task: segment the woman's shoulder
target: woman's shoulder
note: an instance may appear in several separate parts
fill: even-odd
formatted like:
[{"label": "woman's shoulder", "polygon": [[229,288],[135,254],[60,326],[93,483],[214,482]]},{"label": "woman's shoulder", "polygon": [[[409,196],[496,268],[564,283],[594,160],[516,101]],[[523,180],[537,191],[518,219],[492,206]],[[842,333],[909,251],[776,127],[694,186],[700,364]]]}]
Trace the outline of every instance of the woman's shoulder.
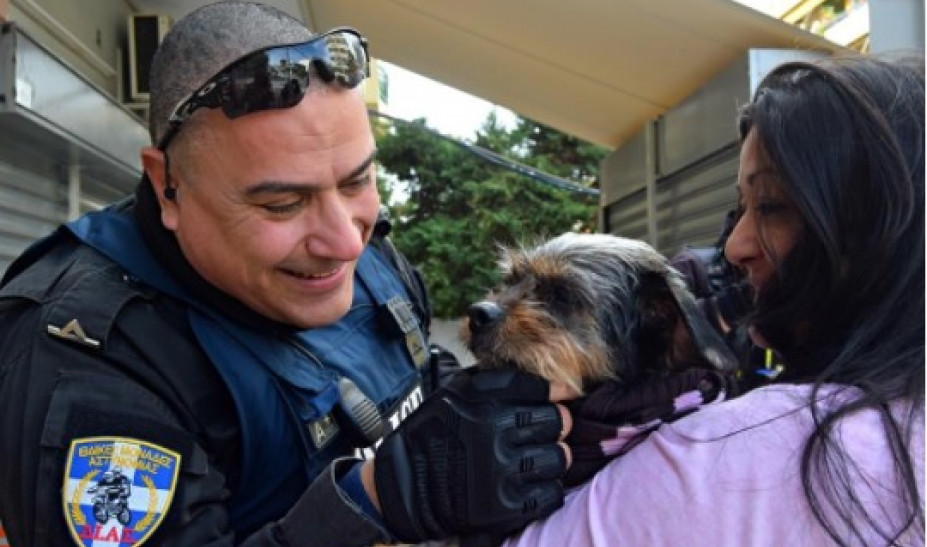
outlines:
[{"label": "woman's shoulder", "polygon": [[[564,507],[546,520],[530,527],[510,545],[736,545],[761,543],[783,545],[827,545],[832,543],[806,503],[800,470],[802,454],[815,424],[811,401],[825,414],[859,396],[859,390],[837,385],[820,386],[780,384],[757,389],[734,399],[710,405],[671,424],[665,424],[629,452],[611,462],[587,484],[570,492]],[[882,484],[892,472],[891,451],[885,441],[883,418],[876,411],[866,410],[852,413],[838,424],[838,436],[856,465],[853,472]],[[911,443],[915,450],[923,450],[923,419],[920,411],[919,440]],[[668,522],[697,523],[697,529],[686,526],[667,526]],[[923,481],[922,466],[917,475]]]},{"label": "woman's shoulder", "polygon": [[[792,509],[801,498],[801,485],[798,476],[798,457],[808,432],[802,424],[809,391],[799,386],[782,386],[759,389],[731,400],[708,405],[693,414],[657,429],[642,443],[610,463],[587,484],[571,492],[564,507],[544,523],[529,528],[520,539],[522,545],[581,545],[727,545],[752,543],[748,538],[763,537],[780,538],[785,545],[811,545],[802,538],[820,539],[808,531],[806,514]],[[681,522],[698,523],[698,534],[687,526],[667,526],[668,516]],[[802,523],[794,530],[776,528],[782,523]],[[757,515],[763,515],[765,524],[757,528]],[[536,544],[545,533],[551,538]]]},{"label": "woman's shoulder", "polygon": [[[809,384],[779,384],[756,389],[737,398],[706,406],[702,410],[661,428],[652,435],[652,441],[662,446],[682,461],[723,462],[729,464],[725,472],[752,476],[762,470],[745,471],[759,460],[770,466],[772,461],[789,462],[782,471],[793,465],[797,468],[809,438],[827,416],[858,399],[862,394],[859,389],[844,385],[826,384],[815,387]],[[886,431],[886,415],[881,407],[848,411],[833,424],[835,439],[839,439],[840,450],[860,469],[879,477],[892,467],[892,441]],[[888,405],[914,461],[918,463],[917,474],[923,478],[924,444],[924,409],[905,401],[894,401]]]},{"label": "woman's shoulder", "polygon": [[[861,396],[861,391],[854,387],[836,384],[823,384],[816,388],[811,384],[777,384],[755,389],[739,397],[705,406],[699,411],[668,425],[664,429],[675,434],[685,436],[694,440],[714,438],[752,430],[762,431],[768,429],[779,432],[790,429],[801,431],[804,437],[815,425],[815,413],[819,419],[856,400]],[[884,425],[878,412],[865,409],[848,414],[839,427],[853,429],[877,428],[881,431]],[[909,404],[897,402],[890,405],[899,423],[907,423],[909,414],[915,417],[914,429],[923,431],[923,408],[911,414],[904,411],[911,408]],[[812,405],[816,412],[812,414]]]},{"label": "woman's shoulder", "polygon": [[[678,435],[693,440],[705,440],[722,437],[747,430],[762,430],[770,427],[780,430],[787,424],[795,426],[810,425],[810,402],[812,395],[811,385],[799,384],[780,384],[755,389],[736,398],[707,405],[700,410],[661,429],[661,433]],[[817,393],[818,398],[834,392],[828,387],[825,393]]]}]

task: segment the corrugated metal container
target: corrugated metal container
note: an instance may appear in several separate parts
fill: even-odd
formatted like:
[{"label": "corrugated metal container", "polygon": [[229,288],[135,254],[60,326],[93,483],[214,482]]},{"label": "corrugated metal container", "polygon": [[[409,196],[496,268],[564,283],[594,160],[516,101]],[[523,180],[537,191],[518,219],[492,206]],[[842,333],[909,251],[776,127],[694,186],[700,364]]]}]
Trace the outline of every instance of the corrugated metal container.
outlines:
[{"label": "corrugated metal container", "polygon": [[148,143],[147,129],[142,121],[107,94],[72,70],[11,23],[4,23],[0,28],[0,272],[5,271],[11,261],[31,243],[50,232],[58,225],[87,211],[111,203],[128,194],[134,189],[140,174],[139,149]]}]

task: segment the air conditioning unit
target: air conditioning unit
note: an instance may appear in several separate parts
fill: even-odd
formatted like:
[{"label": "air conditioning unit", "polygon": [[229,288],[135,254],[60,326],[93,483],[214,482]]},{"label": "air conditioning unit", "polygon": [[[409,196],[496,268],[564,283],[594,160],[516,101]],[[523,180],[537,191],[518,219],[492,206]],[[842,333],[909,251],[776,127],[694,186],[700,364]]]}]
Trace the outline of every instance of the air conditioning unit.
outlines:
[{"label": "air conditioning unit", "polygon": [[171,25],[171,19],[168,15],[158,14],[135,14],[128,17],[129,80],[127,100],[135,102],[147,102],[149,98],[149,78],[151,64],[155,51]]}]

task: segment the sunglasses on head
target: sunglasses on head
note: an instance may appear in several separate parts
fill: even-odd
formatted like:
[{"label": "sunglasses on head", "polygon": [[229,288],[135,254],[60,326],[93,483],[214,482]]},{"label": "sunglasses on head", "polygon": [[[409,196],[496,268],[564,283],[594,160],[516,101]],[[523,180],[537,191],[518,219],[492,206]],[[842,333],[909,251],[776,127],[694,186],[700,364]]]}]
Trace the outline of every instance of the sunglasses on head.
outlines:
[{"label": "sunglasses on head", "polygon": [[303,43],[264,48],[248,54],[225,67],[196,90],[177,104],[169,118],[168,130],[157,145],[162,152],[178,132],[182,124],[199,108],[220,108],[231,119],[259,111],[292,107],[299,103],[305,94],[312,72],[325,83],[336,83],[345,88],[354,88],[369,75],[369,61],[366,39],[352,28],[337,28]]}]

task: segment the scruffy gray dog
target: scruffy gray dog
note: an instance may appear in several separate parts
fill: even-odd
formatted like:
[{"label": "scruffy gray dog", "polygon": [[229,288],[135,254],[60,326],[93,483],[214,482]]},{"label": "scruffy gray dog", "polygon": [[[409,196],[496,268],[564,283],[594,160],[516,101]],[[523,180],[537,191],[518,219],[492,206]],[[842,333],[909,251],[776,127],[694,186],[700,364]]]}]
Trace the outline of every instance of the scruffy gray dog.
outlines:
[{"label": "scruffy gray dog", "polygon": [[680,274],[670,267],[665,257],[644,242],[611,235],[567,233],[533,247],[502,248],[501,284],[481,302],[471,305],[461,335],[482,367],[513,367],[564,383],[581,393],[591,385],[609,380],[631,385],[688,368],[701,367],[730,373],[737,367],[734,356],[701,313]]}]

